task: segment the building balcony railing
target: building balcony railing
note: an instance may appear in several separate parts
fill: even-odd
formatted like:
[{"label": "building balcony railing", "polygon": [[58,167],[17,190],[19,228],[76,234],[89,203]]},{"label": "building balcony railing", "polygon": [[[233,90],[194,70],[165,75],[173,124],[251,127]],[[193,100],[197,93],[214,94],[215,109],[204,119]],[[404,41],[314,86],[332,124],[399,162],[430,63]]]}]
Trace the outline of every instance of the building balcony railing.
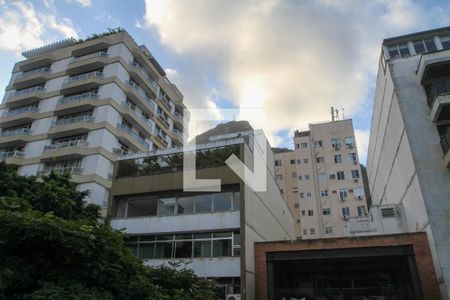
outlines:
[{"label": "building balcony railing", "polygon": [[168,145],[168,143],[166,139],[167,136],[161,131],[157,132],[156,131],[156,136],[163,144]]},{"label": "building balcony railing", "polygon": [[91,92],[85,92],[87,93],[83,93],[66,97],[62,97],[58,100],[57,104],[60,105],[64,104],[68,104],[85,100],[94,100],[98,99],[99,95],[97,93]]},{"label": "building balcony railing", "polygon": [[25,135],[30,135],[32,131],[31,129],[27,128],[19,128],[21,129],[9,130],[8,130],[0,132],[0,137],[6,137],[18,135],[22,136]]},{"label": "building balcony railing", "polygon": [[150,121],[137,111],[137,109],[135,105],[129,102],[123,101],[121,104],[121,106],[131,110],[134,114],[137,117],[145,123],[150,129],[152,132],[154,126]]},{"label": "building balcony railing", "polygon": [[161,114],[158,114],[158,118],[162,121],[167,128],[171,127],[170,126],[170,124],[165,116]]},{"label": "building balcony railing", "polygon": [[32,87],[25,89],[20,90],[15,92],[11,94],[10,94],[9,98],[11,98],[23,95],[34,93],[42,93],[46,91],[46,89],[42,86],[34,86],[36,87]]},{"label": "building balcony railing", "polygon": [[51,68],[47,66],[45,67],[40,68],[25,72],[16,76],[17,81],[18,80],[20,79],[24,79],[36,74],[46,73],[50,73],[51,72]]},{"label": "building balcony railing", "polygon": [[185,141],[186,138],[184,134],[179,130],[175,128],[174,127],[172,131],[178,136],[178,137],[181,141]]},{"label": "building balcony railing", "polygon": [[147,80],[154,93],[158,96],[160,92],[160,88],[159,86],[152,78],[145,69],[144,69],[136,62],[132,60],[129,61],[129,62],[131,66],[140,72],[143,77]]},{"label": "building balcony railing", "polygon": [[25,154],[25,152],[23,151],[16,150],[14,151],[8,151],[0,152],[0,159],[13,158],[24,158]]},{"label": "building balcony railing", "polygon": [[27,107],[16,109],[13,110],[8,112],[4,112],[2,116],[5,117],[13,116],[30,112],[36,113],[39,112],[39,108],[38,107],[30,106],[28,107]]},{"label": "building balcony railing", "polygon": [[44,148],[44,152],[49,151],[56,150],[64,148],[79,147],[88,147],[89,145],[90,144],[86,141],[82,140],[74,140],[76,141],[72,141],[57,143],[49,145],[46,145]]},{"label": "building balcony railing", "polygon": [[121,123],[117,124],[117,128],[122,131],[128,134],[138,141],[141,144],[147,148],[149,148],[149,144],[145,141],[145,139],[140,136],[129,127],[123,124],[119,124]]},{"label": "building balcony railing", "polygon": [[450,126],[446,128],[444,132],[441,136],[440,143],[443,150],[445,156],[449,152],[450,146]]},{"label": "building balcony railing", "polygon": [[93,71],[95,72],[91,72],[85,73],[67,78],[68,79],[64,80],[64,84],[66,84],[82,80],[95,77],[98,78],[102,78],[104,75],[105,74],[101,71]]},{"label": "building balcony railing", "polygon": [[107,57],[110,55],[106,52],[108,51],[101,51],[82,56],[75,58],[74,57],[71,61],[70,59],[69,65],[72,64],[83,61],[88,60],[92,58],[99,57]]},{"label": "building balcony railing", "polygon": [[440,80],[434,82],[428,86],[426,86],[427,94],[427,103],[430,109],[432,109],[435,101],[438,96],[447,95],[445,94],[450,94],[450,80]]},{"label": "building balcony railing", "polygon": [[153,99],[150,98],[141,87],[134,82],[130,80],[129,79],[126,83],[130,86],[139,94],[144,98],[146,102],[154,113],[155,109],[156,111],[156,105]]},{"label": "building balcony railing", "polygon": [[57,167],[53,168],[45,168],[45,169],[38,172],[38,176],[41,176],[50,174],[52,171],[59,174],[74,174],[81,175],[83,172],[83,168],[77,167]]},{"label": "building balcony railing", "polygon": [[61,126],[78,123],[85,122],[93,122],[95,118],[94,116],[88,115],[82,115],[84,116],[79,116],[71,118],[57,120],[52,122],[51,127]]}]

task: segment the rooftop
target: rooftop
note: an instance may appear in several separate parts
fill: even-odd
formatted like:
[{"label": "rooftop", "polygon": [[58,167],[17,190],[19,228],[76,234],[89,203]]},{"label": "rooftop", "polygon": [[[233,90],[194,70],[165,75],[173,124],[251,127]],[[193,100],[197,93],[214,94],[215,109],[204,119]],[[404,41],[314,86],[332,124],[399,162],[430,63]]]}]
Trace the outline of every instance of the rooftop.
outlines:
[{"label": "rooftop", "polygon": [[390,37],[383,40],[383,44],[388,44],[395,41],[396,42],[405,40],[409,40],[413,37],[423,36],[432,35],[438,35],[444,33],[449,33],[450,31],[450,26],[445,26],[447,27],[444,27],[428,30],[412,33],[407,34],[393,37]]}]

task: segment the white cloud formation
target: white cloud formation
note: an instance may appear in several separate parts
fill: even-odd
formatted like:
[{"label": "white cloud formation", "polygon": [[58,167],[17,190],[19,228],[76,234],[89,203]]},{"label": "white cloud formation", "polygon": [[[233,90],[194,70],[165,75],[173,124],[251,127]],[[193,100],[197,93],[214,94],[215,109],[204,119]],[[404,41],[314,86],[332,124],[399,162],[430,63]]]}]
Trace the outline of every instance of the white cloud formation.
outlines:
[{"label": "white cloud formation", "polygon": [[91,0],[66,0],[66,3],[76,2],[77,3],[83,7],[87,7],[91,6],[92,2]]},{"label": "white cloud formation", "polygon": [[31,2],[17,1],[6,4],[2,4],[2,12],[0,12],[0,49],[12,51],[18,54],[24,50],[40,46],[54,41],[58,39],[72,37],[77,38],[78,36],[71,21],[65,17],[61,19],[57,17],[54,11],[43,13],[37,11]]},{"label": "white cloud formation", "polygon": [[[139,25],[157,31],[164,46],[177,53],[189,68],[179,70],[180,88],[189,107],[207,107],[214,89],[218,92],[218,99],[229,99],[239,108],[265,109],[267,118],[263,128],[274,146],[281,140],[274,135],[281,129],[301,128],[310,123],[329,119],[329,106],[344,107],[349,118],[360,113],[376,72],[382,38],[415,30],[420,19],[422,25],[444,23],[450,19],[443,13],[438,14],[444,18],[436,20],[436,12],[440,11],[430,7],[425,10],[419,3],[408,0],[393,1],[389,0],[363,1],[356,0],[334,1],[330,0],[308,1],[255,0],[245,1],[231,0],[227,1],[201,0],[189,1],[161,0],[146,0],[145,24],[139,21]],[[360,154],[366,149],[361,145]]]},{"label": "white cloud formation", "polygon": [[355,129],[355,138],[357,146],[359,158],[361,163],[366,164],[368,148],[370,136],[370,132],[369,130],[365,130]]}]

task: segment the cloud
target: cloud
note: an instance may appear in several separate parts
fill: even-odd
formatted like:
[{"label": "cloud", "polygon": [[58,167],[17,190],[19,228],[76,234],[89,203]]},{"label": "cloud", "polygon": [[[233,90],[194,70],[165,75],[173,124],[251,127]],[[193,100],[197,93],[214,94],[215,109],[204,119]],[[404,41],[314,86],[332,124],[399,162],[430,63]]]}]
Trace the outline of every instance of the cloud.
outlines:
[{"label": "cloud", "polygon": [[[188,107],[207,107],[213,89],[217,91],[218,99],[228,99],[241,109],[262,109],[266,111],[267,122],[262,126],[273,146],[282,140],[275,135],[283,129],[301,128],[310,123],[329,119],[329,106],[344,107],[348,118],[357,115],[365,108],[372,81],[375,76],[382,38],[416,30],[419,19],[421,26],[446,22],[448,17],[438,20],[432,14],[441,11],[430,6],[426,11],[418,2],[403,0],[393,1],[387,0],[365,1],[350,0],[340,1],[323,0],[313,1],[250,0],[245,2],[236,0],[222,1],[206,0],[184,1],[166,0],[147,0],[144,21],[137,24],[158,33],[162,44],[182,60],[185,67],[178,69],[180,80],[180,89],[185,95],[185,101]],[[362,145],[360,151],[365,151]]]},{"label": "cloud", "polygon": [[15,52],[18,54],[24,50],[34,48],[54,41],[58,39],[72,37],[78,38],[77,33],[71,21],[66,18],[61,19],[56,16],[54,12],[49,13],[45,13],[38,12],[30,2],[15,1],[8,4],[2,4],[3,11],[0,15],[0,50],[6,50]]},{"label": "cloud", "polygon": [[83,7],[87,7],[91,6],[92,2],[91,0],[66,0],[66,3],[70,3],[75,2],[82,6]]},{"label": "cloud", "polygon": [[369,130],[365,130],[355,129],[355,139],[357,146],[359,157],[361,163],[366,164],[367,154],[370,136],[370,132]]}]

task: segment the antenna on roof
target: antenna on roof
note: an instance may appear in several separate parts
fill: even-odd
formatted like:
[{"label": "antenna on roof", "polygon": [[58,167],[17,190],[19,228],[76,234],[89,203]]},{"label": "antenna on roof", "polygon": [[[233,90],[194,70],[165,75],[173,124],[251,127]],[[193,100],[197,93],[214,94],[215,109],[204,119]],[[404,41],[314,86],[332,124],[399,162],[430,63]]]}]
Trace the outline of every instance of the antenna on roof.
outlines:
[{"label": "antenna on roof", "polygon": [[332,122],[334,122],[338,120],[339,120],[339,113],[338,109],[334,109],[334,107],[331,107],[331,112]]}]

